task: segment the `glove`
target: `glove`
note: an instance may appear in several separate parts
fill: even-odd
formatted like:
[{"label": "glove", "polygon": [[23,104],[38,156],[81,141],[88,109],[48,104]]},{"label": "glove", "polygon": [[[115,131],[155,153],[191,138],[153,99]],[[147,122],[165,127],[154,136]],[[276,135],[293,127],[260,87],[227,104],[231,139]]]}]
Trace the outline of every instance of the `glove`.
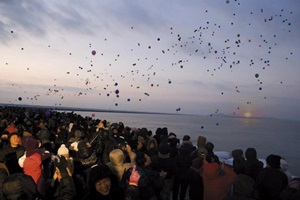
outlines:
[{"label": "glove", "polygon": [[134,165],[132,171],[132,172],[129,178],[129,185],[131,185],[138,186],[138,182],[140,178],[140,175],[138,171],[136,171],[136,165]]},{"label": "glove", "polygon": [[67,167],[68,163],[65,157],[63,156],[60,156],[56,157],[54,161],[55,165],[58,169],[62,178],[65,178],[69,176],[69,174],[67,170]]}]

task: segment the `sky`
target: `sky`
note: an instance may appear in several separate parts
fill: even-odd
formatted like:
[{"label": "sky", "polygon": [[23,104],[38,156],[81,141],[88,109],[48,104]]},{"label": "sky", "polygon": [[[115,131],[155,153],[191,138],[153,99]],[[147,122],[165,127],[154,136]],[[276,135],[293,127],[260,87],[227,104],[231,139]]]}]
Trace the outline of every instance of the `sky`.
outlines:
[{"label": "sky", "polygon": [[187,1],[177,0],[100,0],[50,0],[0,0],[0,103],[89,108],[116,110],[194,114],[201,115],[222,114],[249,117],[269,117],[300,120],[300,50],[300,0],[253,0],[249,1],[237,0],[191,0]]}]

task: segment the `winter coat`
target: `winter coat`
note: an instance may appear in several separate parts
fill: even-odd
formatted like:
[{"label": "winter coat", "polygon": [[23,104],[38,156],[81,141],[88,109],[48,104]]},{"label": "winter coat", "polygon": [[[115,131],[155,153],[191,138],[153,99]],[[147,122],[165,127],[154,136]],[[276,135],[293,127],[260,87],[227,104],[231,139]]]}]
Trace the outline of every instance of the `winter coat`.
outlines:
[{"label": "winter coat", "polygon": [[245,174],[253,178],[254,182],[256,179],[256,178],[261,170],[263,169],[263,163],[257,159],[257,154],[255,149],[253,148],[248,148],[245,153],[246,160],[243,163],[243,170]]},{"label": "winter coat", "polygon": [[256,180],[255,187],[255,196],[257,199],[264,200],[266,199],[271,200],[279,200],[280,198],[280,194],[283,190],[287,188],[288,184],[288,180],[286,175],[279,169],[277,169],[270,167],[265,167],[267,168],[262,169],[258,175]]},{"label": "winter coat", "polygon": [[191,168],[187,171],[186,175],[187,181],[188,179],[189,187],[189,196],[190,200],[203,200],[204,187],[203,184],[203,179],[199,171],[197,171],[193,168]]},{"label": "winter coat", "polygon": [[19,158],[23,155],[24,155],[25,150],[24,147],[20,146],[16,147],[11,147],[11,145],[7,145],[1,150],[0,151],[0,162],[1,162],[5,163],[8,169],[10,174],[17,173],[22,173],[23,171],[23,169],[19,166],[18,161]]},{"label": "winter coat", "polygon": [[37,188],[35,183],[31,176],[26,175],[22,173],[15,173],[5,178],[2,186],[3,200],[10,199],[19,199],[30,200],[35,199],[35,198],[37,194]]},{"label": "winter coat", "polygon": [[152,161],[151,166],[154,171],[162,172],[161,171],[167,172],[166,179],[170,179],[173,178],[177,171],[176,163],[174,158],[168,157],[170,158],[160,158],[159,155],[152,157],[151,159]]},{"label": "winter coat", "polygon": [[59,200],[71,200],[75,199],[76,195],[76,191],[74,183],[73,178],[69,176],[70,177],[62,178],[60,181],[56,192],[54,196],[54,199]]},{"label": "winter coat", "polygon": [[203,169],[203,173],[202,173],[204,185],[204,200],[220,200],[226,197],[227,193],[228,190],[233,183],[235,181],[236,175],[232,170],[223,164],[224,174],[225,175],[220,175],[220,167],[218,163],[205,163]]},{"label": "winter coat", "polygon": [[231,189],[232,193],[233,194],[228,195],[224,200],[254,200],[254,198],[252,198],[254,187],[255,182],[253,180],[251,177],[243,174],[239,174]]},{"label": "winter coat", "polygon": [[123,151],[119,149],[114,149],[109,155],[110,162],[106,164],[110,169],[117,177],[119,181],[120,181],[122,177],[124,172],[128,170],[129,168],[133,166],[133,162],[131,163],[124,163],[125,159],[125,157]]},{"label": "winter coat", "polygon": [[41,176],[42,172],[42,159],[40,154],[39,153],[35,153],[31,155],[30,156],[25,158],[23,165],[23,170],[25,174],[31,176],[36,184],[37,184],[38,180]]}]

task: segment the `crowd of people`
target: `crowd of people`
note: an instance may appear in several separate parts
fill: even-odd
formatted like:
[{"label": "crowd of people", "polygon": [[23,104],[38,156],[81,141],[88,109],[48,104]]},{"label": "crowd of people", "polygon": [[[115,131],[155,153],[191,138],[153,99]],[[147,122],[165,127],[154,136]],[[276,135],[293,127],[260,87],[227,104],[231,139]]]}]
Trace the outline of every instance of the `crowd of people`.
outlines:
[{"label": "crowd of people", "polygon": [[175,133],[169,132],[167,128],[158,128],[154,133],[146,128],[133,128],[126,126],[121,122],[110,123],[103,119],[95,119],[91,117],[84,117],[73,112],[60,112],[52,110],[16,107],[0,107],[0,132],[1,136],[0,149],[0,199],[6,200],[19,199],[116,199],[141,200],[182,200],[186,199],[195,200],[255,200],[293,200],[300,199],[300,179],[291,177],[282,166],[284,160],[278,155],[270,154],[266,159],[267,166],[257,159],[256,149],[249,147],[245,152],[245,156],[242,149],[236,149],[232,151],[233,165],[229,166],[222,162],[214,152],[214,144],[199,134],[196,146],[192,144],[189,134],[180,139]]}]

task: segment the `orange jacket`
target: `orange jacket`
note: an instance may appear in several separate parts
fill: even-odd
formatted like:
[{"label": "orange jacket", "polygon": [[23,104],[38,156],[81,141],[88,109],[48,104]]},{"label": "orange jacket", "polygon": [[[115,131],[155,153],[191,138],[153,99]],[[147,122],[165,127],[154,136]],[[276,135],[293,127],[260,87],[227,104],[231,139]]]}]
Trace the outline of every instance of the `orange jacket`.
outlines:
[{"label": "orange jacket", "polygon": [[218,163],[206,163],[203,168],[202,177],[203,175],[204,191],[204,200],[221,200],[225,198],[227,194],[228,190],[235,180],[236,176],[236,175],[233,170],[224,165],[226,164],[222,163],[222,167],[224,174],[225,175],[220,175],[220,167]]}]

